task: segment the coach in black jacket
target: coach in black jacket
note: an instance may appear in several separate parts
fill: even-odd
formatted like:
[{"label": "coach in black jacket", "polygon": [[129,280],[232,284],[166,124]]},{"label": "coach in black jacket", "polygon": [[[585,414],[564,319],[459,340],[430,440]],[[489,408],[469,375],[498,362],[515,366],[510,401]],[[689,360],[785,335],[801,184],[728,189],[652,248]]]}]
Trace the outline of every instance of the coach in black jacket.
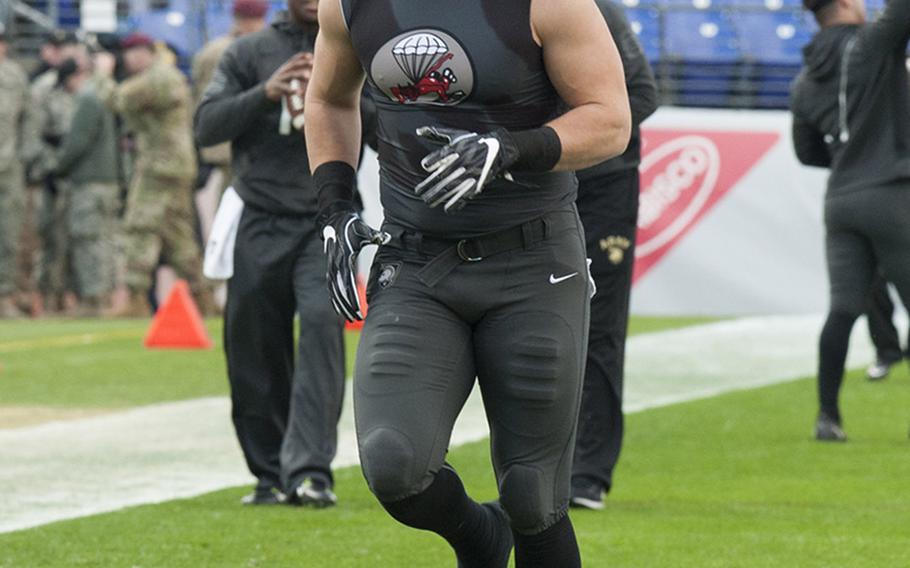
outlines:
[{"label": "coach in black jacket", "polygon": [[845,441],[838,400],[852,326],[864,309],[868,293],[880,267],[885,278],[896,286],[906,306],[910,300],[910,139],[910,100],[905,62],[910,32],[910,0],[890,0],[878,21],[866,24],[865,0],[804,0],[805,7],[813,12],[821,28],[804,50],[805,66],[793,85],[791,104],[793,115],[793,140],[798,158],[807,165],[831,168],[825,200],[826,248],[831,297],[829,313],[821,335],[818,379],[820,408],[815,431],[817,440]]},{"label": "coach in black jacket", "polygon": [[[292,79],[306,85],[312,66],[312,54],[316,33],[316,0],[288,0],[288,12],[281,13],[269,28],[236,40],[226,51],[195,115],[195,134],[200,147],[232,141],[234,187],[245,203],[236,242],[233,276],[228,283],[224,339],[233,404],[233,422],[249,468],[258,479],[256,490],[243,501],[251,505],[285,502],[328,506],[335,503],[330,465],[336,451],[337,427],[343,400],[345,369],[342,322],[332,309],[326,289],[322,246],[316,222],[316,204],[303,133],[292,129],[280,132],[282,97],[291,93]],[[293,321],[299,315],[300,335],[295,366]]]},{"label": "coach in black jacket", "polygon": [[602,495],[612,487],[612,473],[619,456],[623,435],[622,403],[624,352],[627,329],[639,202],[640,124],[658,108],[658,95],[653,73],[621,6],[609,0],[597,0],[619,50],[624,69],[632,115],[632,132],[627,152],[590,169],[577,172],[579,183],[577,205],[586,233],[588,257],[592,260],[591,270],[598,292],[592,300],[588,354],[572,477],[572,505],[596,509],[602,508]]}]

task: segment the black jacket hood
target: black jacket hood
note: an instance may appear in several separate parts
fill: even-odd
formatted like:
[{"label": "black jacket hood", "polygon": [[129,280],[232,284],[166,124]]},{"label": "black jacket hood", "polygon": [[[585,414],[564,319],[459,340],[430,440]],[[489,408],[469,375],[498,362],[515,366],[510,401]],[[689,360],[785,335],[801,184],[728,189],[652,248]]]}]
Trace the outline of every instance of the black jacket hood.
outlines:
[{"label": "black jacket hood", "polygon": [[814,81],[824,81],[836,74],[841,63],[841,55],[848,38],[852,36],[859,27],[855,25],[840,25],[824,28],[817,33],[810,43],[803,48],[803,52],[807,73]]}]

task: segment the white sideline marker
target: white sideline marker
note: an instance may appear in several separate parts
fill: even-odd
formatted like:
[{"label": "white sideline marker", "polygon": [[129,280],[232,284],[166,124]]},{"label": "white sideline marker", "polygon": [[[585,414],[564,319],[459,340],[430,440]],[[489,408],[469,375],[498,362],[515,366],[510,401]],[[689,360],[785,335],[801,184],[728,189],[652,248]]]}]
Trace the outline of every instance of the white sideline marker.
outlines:
[{"label": "white sideline marker", "polygon": [[[230,402],[225,396],[146,406],[114,414],[0,431],[0,532],[10,532],[62,520],[118,510],[126,507],[190,497],[253,482],[244,464],[230,420]],[[816,347],[822,323],[821,315],[747,318],[631,337],[627,349],[626,410],[631,412],[714,396],[727,392],[755,388],[813,375],[817,358]],[[456,425],[452,447],[485,438],[489,432],[476,387]],[[339,434],[339,452],[334,466],[341,467],[358,463],[349,387]],[[853,368],[871,361],[873,354],[863,323],[856,326],[849,364]],[[806,429],[810,429],[815,409],[806,408]]]}]

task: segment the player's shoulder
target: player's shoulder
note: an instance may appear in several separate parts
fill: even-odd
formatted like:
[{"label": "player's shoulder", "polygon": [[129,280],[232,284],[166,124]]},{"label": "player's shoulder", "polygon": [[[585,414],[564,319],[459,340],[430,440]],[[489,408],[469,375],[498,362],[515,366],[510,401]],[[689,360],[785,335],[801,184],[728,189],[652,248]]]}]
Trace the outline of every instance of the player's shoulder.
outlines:
[{"label": "player's shoulder", "polygon": [[22,86],[27,88],[28,84],[28,78],[22,67],[14,61],[7,59],[0,61],[0,80],[2,80],[5,86]]}]

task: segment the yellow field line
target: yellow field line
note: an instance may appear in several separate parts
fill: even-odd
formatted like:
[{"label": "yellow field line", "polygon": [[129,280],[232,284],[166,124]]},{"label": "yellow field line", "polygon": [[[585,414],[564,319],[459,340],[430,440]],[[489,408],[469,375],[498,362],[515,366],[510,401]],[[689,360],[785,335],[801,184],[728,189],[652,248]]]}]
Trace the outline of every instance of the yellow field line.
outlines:
[{"label": "yellow field line", "polygon": [[128,338],[141,338],[145,333],[145,329],[127,329],[121,330],[42,338],[4,342],[0,342],[0,354],[52,347],[64,347],[94,344],[112,340]]}]

